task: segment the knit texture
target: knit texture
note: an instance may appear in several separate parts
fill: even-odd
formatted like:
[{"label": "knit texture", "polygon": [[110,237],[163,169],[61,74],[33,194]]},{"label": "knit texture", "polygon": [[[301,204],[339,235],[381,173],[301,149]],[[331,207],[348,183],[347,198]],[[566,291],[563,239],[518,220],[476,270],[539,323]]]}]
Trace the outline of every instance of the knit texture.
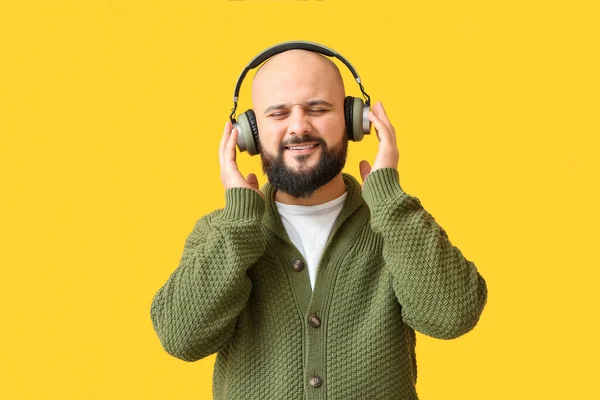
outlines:
[{"label": "knit texture", "polygon": [[417,198],[406,194],[400,186],[397,169],[385,168],[372,171],[363,186],[350,175],[342,174],[349,194],[334,225],[320,263],[313,293],[304,259],[287,236],[274,203],[275,188],[267,182],[261,189],[267,200],[249,188],[233,188],[225,190],[226,206],[199,218],[186,241],[179,266],[154,296],[150,312],[153,326],[165,351],[181,360],[195,361],[217,352],[213,376],[213,395],[215,400],[236,399],[302,400],[307,399],[345,400],[350,399],[417,399],[416,331],[435,338],[448,339],[459,337],[474,328],[487,301],[487,285],[472,261],[467,260]]}]

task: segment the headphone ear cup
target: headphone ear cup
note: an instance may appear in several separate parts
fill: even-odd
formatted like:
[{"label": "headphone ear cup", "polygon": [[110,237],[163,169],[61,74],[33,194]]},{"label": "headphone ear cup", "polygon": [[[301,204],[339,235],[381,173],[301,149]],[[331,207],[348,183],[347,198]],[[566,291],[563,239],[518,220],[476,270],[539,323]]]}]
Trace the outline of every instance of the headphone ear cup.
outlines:
[{"label": "headphone ear cup", "polygon": [[250,109],[245,112],[240,114],[238,117],[237,122],[234,122],[234,126],[238,131],[237,145],[241,152],[246,151],[252,156],[258,154],[258,129],[255,115],[252,109]]},{"label": "headphone ear cup", "polygon": [[255,113],[252,109],[248,109],[246,112],[249,124],[250,124],[253,148],[252,152],[248,151],[251,155],[255,155],[259,153],[260,147],[258,131],[258,126]]},{"label": "headphone ear cup", "polygon": [[346,130],[348,140],[354,141],[353,126],[352,120],[353,118],[353,96],[346,96],[344,103],[344,111]]},{"label": "headphone ear cup", "polygon": [[350,96],[345,97],[344,107],[346,127],[349,140],[356,141],[361,141],[366,133],[368,134],[370,130],[370,123],[367,128],[365,132],[364,122],[364,118],[367,118],[368,123],[368,114],[369,108],[364,103],[362,99]]}]

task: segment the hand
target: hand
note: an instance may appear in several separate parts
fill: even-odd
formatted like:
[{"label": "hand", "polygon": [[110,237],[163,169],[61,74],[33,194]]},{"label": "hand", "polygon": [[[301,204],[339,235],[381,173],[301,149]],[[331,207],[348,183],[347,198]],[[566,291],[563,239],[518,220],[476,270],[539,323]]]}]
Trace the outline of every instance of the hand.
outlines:
[{"label": "hand", "polygon": [[378,102],[373,107],[373,111],[370,111],[368,115],[369,120],[374,124],[379,142],[378,152],[372,167],[366,160],[362,160],[359,164],[360,175],[364,184],[369,174],[374,171],[381,168],[392,168],[397,169],[399,160],[399,153],[396,141],[395,131],[385,112],[382,103]]},{"label": "hand", "polygon": [[253,189],[264,199],[264,195],[259,189],[258,179],[255,174],[251,173],[247,175],[245,180],[238,168],[236,160],[236,147],[238,132],[236,128],[232,129],[232,123],[228,120],[225,126],[224,131],[219,148],[219,158],[221,171],[220,174],[221,181],[225,189],[236,187],[241,187]]}]

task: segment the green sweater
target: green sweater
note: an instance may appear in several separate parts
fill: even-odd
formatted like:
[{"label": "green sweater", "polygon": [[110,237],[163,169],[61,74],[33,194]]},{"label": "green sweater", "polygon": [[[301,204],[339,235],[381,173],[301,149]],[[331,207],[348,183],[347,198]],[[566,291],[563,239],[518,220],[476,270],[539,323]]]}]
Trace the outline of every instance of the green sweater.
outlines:
[{"label": "green sweater", "polygon": [[403,192],[396,169],[386,168],[373,171],[362,187],[352,175],[342,174],[349,194],[334,225],[319,265],[314,291],[311,287],[307,268],[301,254],[289,239],[274,202],[275,187],[267,183],[262,187],[266,200],[250,188],[230,188],[225,191],[225,207],[207,214],[198,220],[186,241],[179,266],[155,295],[151,307],[151,320],[165,352],[185,361],[196,361],[216,352],[212,387],[214,399],[256,399],[279,400],[324,399],[337,400],[360,399],[417,399],[416,331],[435,338],[452,339],[469,332],[477,323],[487,300],[487,284],[472,261],[467,260],[416,198]]}]

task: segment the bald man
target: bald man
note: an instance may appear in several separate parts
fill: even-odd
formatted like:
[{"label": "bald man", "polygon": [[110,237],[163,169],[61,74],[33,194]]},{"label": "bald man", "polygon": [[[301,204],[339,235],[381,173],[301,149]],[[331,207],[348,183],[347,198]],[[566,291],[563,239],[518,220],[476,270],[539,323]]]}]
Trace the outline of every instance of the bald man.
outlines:
[{"label": "bald man", "polygon": [[487,300],[487,284],[472,261],[467,260],[417,198],[406,193],[400,186],[397,168],[399,156],[394,129],[380,101],[368,115],[377,133],[379,148],[372,166],[364,159],[359,166],[362,182],[343,172],[348,146],[344,118],[344,87],[338,68],[327,58],[306,50],[288,50],[269,59],[256,73],[251,90],[259,131],[259,152],[268,181],[261,189],[254,173],[243,176],[236,163],[237,130],[227,121],[219,148],[221,180],[225,189],[225,206],[200,218],[186,241],[179,265],[154,297],[151,308],[152,323],[166,352],[180,359],[192,362],[216,353],[212,389],[215,399],[417,399],[416,331],[439,339],[452,339],[471,331],[477,323]]}]

